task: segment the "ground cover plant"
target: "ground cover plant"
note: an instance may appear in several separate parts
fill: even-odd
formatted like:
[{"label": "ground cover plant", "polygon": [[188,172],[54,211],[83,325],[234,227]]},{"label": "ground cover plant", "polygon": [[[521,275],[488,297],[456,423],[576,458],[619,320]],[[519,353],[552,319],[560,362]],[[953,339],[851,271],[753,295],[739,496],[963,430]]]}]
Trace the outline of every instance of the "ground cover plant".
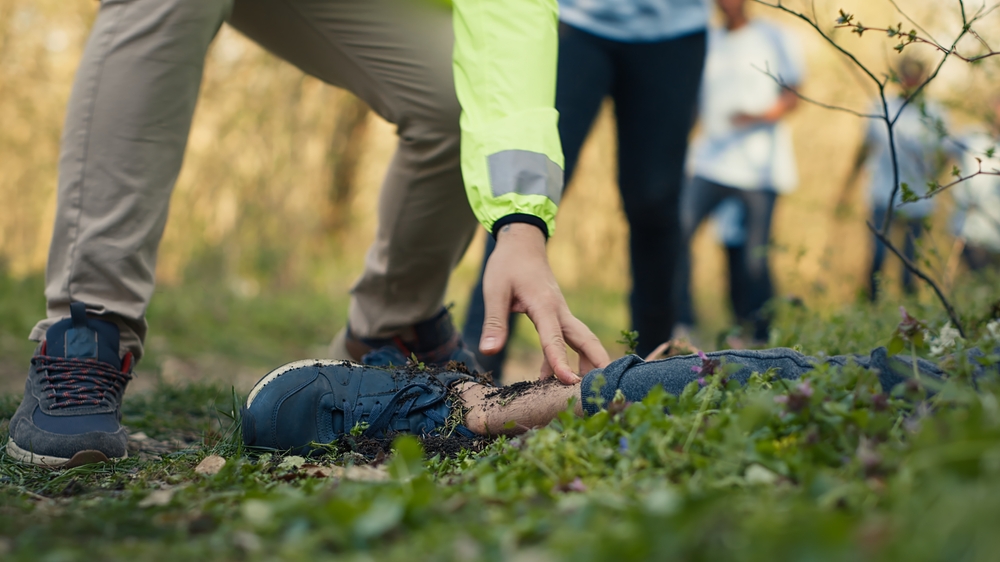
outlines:
[{"label": "ground cover plant", "polygon": [[[832,315],[809,309],[800,302],[778,303],[775,343],[795,346],[813,355],[865,350],[919,333],[899,351],[943,358],[952,379],[936,388],[916,379],[895,389],[880,389],[874,375],[855,368],[819,369],[802,381],[788,384],[760,372],[745,389],[725,381],[726,366],[675,398],[659,392],[636,404],[611,403],[598,415],[581,420],[566,413],[550,426],[513,439],[468,441],[461,450],[404,436],[381,444],[346,438],[316,459],[251,454],[237,440],[239,394],[211,384],[164,386],[125,401],[125,421],[132,434],[130,458],[120,463],[54,471],[20,465],[0,452],[0,553],[7,560],[147,559],[209,558],[223,560],[292,558],[425,559],[569,559],[580,560],[673,558],[699,560],[815,559],[995,560],[1000,544],[994,525],[1000,517],[1000,384],[994,379],[969,382],[970,365],[946,357],[976,345],[988,351],[985,361],[1000,361],[992,352],[1000,343],[995,276],[967,279],[957,299],[971,339],[955,338],[944,325],[948,319],[930,298],[905,302],[908,315],[925,323],[916,331],[907,331],[896,304],[849,306]],[[0,439],[20,397],[8,394],[0,402]]]},{"label": "ground cover plant", "polygon": [[[125,401],[125,422],[131,431],[130,458],[119,463],[56,471],[18,465],[0,449],[0,559],[9,560],[140,559],[437,559],[710,560],[839,559],[994,560],[1000,551],[1000,387],[995,379],[970,382],[971,365],[946,357],[979,346],[994,363],[1000,335],[997,277],[969,277],[958,281],[950,297],[968,338],[957,338],[928,292],[906,300],[815,310],[799,299],[778,300],[770,344],[794,347],[816,356],[866,351],[877,345],[942,361],[952,378],[940,387],[917,379],[894,389],[881,389],[872,375],[854,368],[818,370],[802,381],[787,383],[760,372],[745,389],[725,381],[726,366],[677,397],[655,394],[638,404],[605,403],[606,410],[586,420],[564,415],[553,424],[514,439],[452,441],[405,438],[379,442],[348,436],[317,458],[257,455],[240,447],[237,410],[243,395],[214,378],[156,386]],[[278,362],[311,354],[331,337],[345,303],[317,293],[297,291],[283,257],[301,254],[260,243],[272,230],[258,228],[261,216],[243,213],[255,234],[244,245],[263,249],[226,262],[210,252],[180,285],[165,285],[150,310],[153,338],[144,366],[154,378],[163,358],[214,354],[262,373]],[[33,345],[22,337],[42,312],[38,277],[15,281],[0,274],[0,368],[13,368],[21,378]],[[617,334],[622,325],[609,326],[608,299],[620,308],[619,291],[579,297],[587,321],[603,335]],[[246,282],[225,290],[200,285],[225,276],[221,266],[273,280],[280,293]],[[20,396],[0,394],[0,443]],[[188,246],[168,238],[168,250],[189,255]],[[298,271],[320,260],[298,259]],[[249,199],[272,200],[246,188]]]}]

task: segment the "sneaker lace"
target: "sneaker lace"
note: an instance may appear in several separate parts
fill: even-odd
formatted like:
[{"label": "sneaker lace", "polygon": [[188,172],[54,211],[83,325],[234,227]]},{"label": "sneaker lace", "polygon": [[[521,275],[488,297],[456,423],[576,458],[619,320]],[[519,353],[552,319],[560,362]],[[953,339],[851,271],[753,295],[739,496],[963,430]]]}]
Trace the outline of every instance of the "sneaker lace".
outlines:
[{"label": "sneaker lace", "polygon": [[126,385],[133,377],[131,370],[121,371],[106,363],[95,359],[68,358],[39,355],[31,359],[45,384],[43,390],[47,392],[46,397],[52,401],[47,408],[51,410],[70,407],[101,404],[110,393],[119,400]]}]

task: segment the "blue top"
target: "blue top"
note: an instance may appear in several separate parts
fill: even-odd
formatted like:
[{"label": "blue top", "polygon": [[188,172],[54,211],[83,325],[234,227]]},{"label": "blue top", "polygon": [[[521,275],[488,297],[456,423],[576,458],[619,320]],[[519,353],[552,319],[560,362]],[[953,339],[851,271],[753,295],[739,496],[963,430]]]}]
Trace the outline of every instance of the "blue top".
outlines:
[{"label": "blue top", "polygon": [[650,42],[670,39],[705,29],[708,23],[709,13],[707,0],[559,0],[561,21],[588,32],[608,39],[625,42]]}]

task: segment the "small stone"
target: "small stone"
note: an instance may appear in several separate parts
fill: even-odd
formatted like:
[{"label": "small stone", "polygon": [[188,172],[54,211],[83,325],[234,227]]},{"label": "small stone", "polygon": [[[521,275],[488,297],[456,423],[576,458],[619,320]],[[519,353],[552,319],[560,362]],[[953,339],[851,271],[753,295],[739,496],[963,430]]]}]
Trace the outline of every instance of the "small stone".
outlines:
[{"label": "small stone", "polygon": [[232,538],[234,546],[243,551],[249,553],[258,552],[262,547],[262,541],[256,534],[246,531],[235,531]]},{"label": "small stone", "polygon": [[223,457],[216,455],[210,455],[205,458],[195,467],[194,472],[203,475],[213,475],[218,473],[226,463],[226,461]]},{"label": "small stone", "polygon": [[777,474],[763,466],[758,464],[752,464],[746,469],[744,477],[748,484],[755,484],[770,485],[775,483],[780,478]]}]

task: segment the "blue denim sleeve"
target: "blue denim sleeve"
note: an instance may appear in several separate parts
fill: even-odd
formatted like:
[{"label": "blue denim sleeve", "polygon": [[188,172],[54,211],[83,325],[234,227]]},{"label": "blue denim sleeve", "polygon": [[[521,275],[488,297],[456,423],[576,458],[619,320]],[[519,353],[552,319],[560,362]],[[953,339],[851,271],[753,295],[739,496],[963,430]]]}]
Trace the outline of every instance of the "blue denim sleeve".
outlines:
[{"label": "blue denim sleeve", "polygon": [[[590,416],[600,409],[591,399],[598,395],[593,388],[597,377],[603,375],[605,383],[599,389],[599,395],[606,402],[613,399],[617,391],[621,390],[627,401],[641,401],[655,386],[661,386],[667,392],[678,396],[690,382],[697,380],[700,375],[692,369],[701,365],[702,359],[696,355],[678,356],[647,363],[633,354],[615,361],[602,370],[591,371],[583,378],[581,393],[584,411]],[[781,378],[792,380],[799,378],[821,361],[788,348],[774,348],[763,350],[731,350],[708,353],[708,357],[743,366],[731,377],[744,385],[753,373],[762,373],[773,368]],[[869,355],[845,355],[832,357],[821,360],[835,366],[844,366],[852,361],[863,368],[875,370],[885,391],[906,380],[912,369],[911,359],[903,356],[889,357],[884,347],[874,349]],[[940,378],[944,375],[937,364],[920,358],[918,365],[922,376]]]}]

